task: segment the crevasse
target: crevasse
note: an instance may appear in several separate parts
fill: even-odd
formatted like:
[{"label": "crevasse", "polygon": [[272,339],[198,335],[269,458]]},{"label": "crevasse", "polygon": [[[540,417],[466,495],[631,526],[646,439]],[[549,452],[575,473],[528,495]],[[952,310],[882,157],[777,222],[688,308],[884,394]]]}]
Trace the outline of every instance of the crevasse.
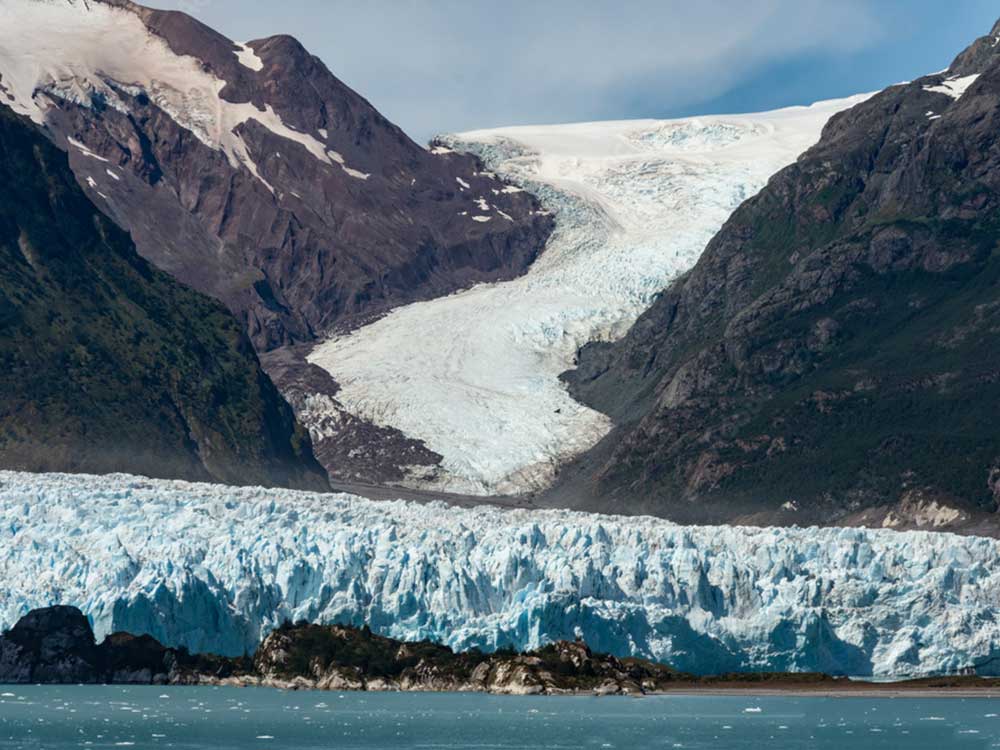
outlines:
[{"label": "crevasse", "polygon": [[400,502],[378,503],[346,495],[204,485],[121,476],[100,477],[0,472],[0,625],[8,627],[30,608],[57,603],[76,604],[91,618],[99,636],[117,630],[147,632],[169,644],[233,655],[252,651],[264,633],[285,619],[368,624],[377,632],[403,639],[431,638],[456,648],[533,647],[554,639],[582,636],[597,650],[648,657],[701,673],[735,669],[808,670],[886,677],[941,672],[977,664],[987,673],[1000,650],[1000,628],[994,615],[1000,598],[1000,547],[995,540],[932,533],[850,529],[779,529],[684,527],[648,517],[627,518],[558,511],[508,511],[486,507],[471,509]]}]

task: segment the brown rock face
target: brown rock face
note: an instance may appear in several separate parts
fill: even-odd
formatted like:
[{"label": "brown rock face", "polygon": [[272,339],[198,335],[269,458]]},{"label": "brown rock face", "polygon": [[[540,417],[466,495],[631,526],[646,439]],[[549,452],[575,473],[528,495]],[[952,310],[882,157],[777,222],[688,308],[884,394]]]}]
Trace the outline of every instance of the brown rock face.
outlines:
[{"label": "brown rock face", "polygon": [[619,344],[587,346],[581,353],[579,369],[565,375],[574,393],[588,404],[612,415],[620,426],[600,447],[563,472],[564,484],[550,500],[564,503],[584,496],[586,508],[654,513],[689,522],[833,523],[861,518],[867,509],[882,508],[870,518],[879,524],[962,529],[998,507],[997,484],[984,482],[1000,450],[1000,120],[1000,49],[993,43],[999,27],[959,56],[949,71],[890,88],[829,121],[820,142],[734,213],[691,272],[668,289]]}]

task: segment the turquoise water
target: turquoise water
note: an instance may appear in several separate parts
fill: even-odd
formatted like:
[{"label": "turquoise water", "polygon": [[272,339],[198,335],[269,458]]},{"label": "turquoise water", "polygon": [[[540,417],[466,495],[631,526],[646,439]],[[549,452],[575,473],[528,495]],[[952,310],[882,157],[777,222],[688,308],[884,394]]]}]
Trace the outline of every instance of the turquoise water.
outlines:
[{"label": "turquoise water", "polygon": [[667,696],[640,698],[544,697],[501,697],[471,694],[391,694],[288,692],[260,689],[112,687],[0,687],[0,748],[155,748],[297,750],[320,748],[354,749],[507,750],[526,748],[748,748],[773,750],[787,748],[930,748],[934,749],[1000,747],[1000,700],[947,698],[826,698],[727,696]]}]

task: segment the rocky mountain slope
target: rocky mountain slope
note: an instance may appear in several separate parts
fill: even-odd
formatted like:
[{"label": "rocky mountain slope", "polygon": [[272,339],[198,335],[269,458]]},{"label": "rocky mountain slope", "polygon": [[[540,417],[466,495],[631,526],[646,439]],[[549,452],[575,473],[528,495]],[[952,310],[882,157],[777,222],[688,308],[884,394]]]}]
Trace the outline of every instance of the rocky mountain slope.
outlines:
[{"label": "rocky mountain slope", "polygon": [[438,460],[418,443],[382,433],[373,448],[367,424],[342,424],[336,406],[337,382],[313,377],[301,359],[302,349],[322,333],[374,317],[401,303],[443,295],[476,282],[512,277],[522,272],[541,251],[553,223],[532,197],[484,171],[476,158],[443,148],[428,151],[413,142],[290,37],[278,36],[238,45],[182,13],[153,10],[124,0],[2,0],[6,21],[0,28],[0,99],[41,125],[70,153],[70,165],[93,200],[134,238],[139,254],[181,281],[224,302],[239,317],[274,378],[310,423],[324,462],[337,469],[351,454],[352,440],[376,451],[394,437],[413,463]]},{"label": "rocky mountain slope", "polygon": [[555,641],[584,639],[595,651],[665,663],[686,672],[780,671],[896,677],[953,673],[973,666],[982,674],[1000,673],[1000,626],[994,614],[1000,590],[1000,542],[986,538],[891,530],[680,527],[662,519],[614,517],[576,512],[449,508],[439,504],[375,502],[352,496],[192,484],[118,476],[101,478],[0,472],[0,627],[9,627],[30,609],[60,603],[81,607],[101,637],[119,631],[149,634],[168,646],[233,656],[249,653],[285,621],[368,626],[378,635],[405,641],[429,639],[458,651],[535,650]]},{"label": "rocky mountain slope", "polygon": [[35,471],[68,470],[97,473],[121,471],[150,475],[319,489],[326,486],[324,474],[312,455],[308,436],[296,422],[291,409],[261,369],[249,341],[231,314],[220,304],[182,285],[138,256],[128,236],[101,213],[77,185],[64,154],[43,137],[31,123],[0,104],[0,360],[0,461],[4,466]]},{"label": "rocky mountain slope", "polygon": [[948,70],[888,89],[830,120],[820,142],[734,213],[690,273],[668,288],[621,343],[589,345],[581,351],[578,369],[564,376],[576,398],[614,418],[618,426],[593,452],[564,472],[565,483],[551,500],[616,512],[649,512],[686,522],[857,523],[901,527],[997,529],[992,516],[1000,504],[1000,129],[1000,24],[959,56]]}]

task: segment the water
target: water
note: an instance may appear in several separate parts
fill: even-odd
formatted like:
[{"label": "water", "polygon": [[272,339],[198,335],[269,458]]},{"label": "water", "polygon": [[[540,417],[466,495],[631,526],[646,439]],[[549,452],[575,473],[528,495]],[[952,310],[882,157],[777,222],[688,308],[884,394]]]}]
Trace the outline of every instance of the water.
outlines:
[{"label": "water", "polygon": [[329,748],[356,750],[420,748],[430,750],[504,750],[544,748],[749,748],[760,749],[929,748],[935,749],[1000,747],[1000,701],[983,698],[870,698],[682,696],[636,698],[548,697],[502,697],[472,694],[282,692],[264,689],[112,687],[0,687],[0,748],[152,748],[298,750]]}]

